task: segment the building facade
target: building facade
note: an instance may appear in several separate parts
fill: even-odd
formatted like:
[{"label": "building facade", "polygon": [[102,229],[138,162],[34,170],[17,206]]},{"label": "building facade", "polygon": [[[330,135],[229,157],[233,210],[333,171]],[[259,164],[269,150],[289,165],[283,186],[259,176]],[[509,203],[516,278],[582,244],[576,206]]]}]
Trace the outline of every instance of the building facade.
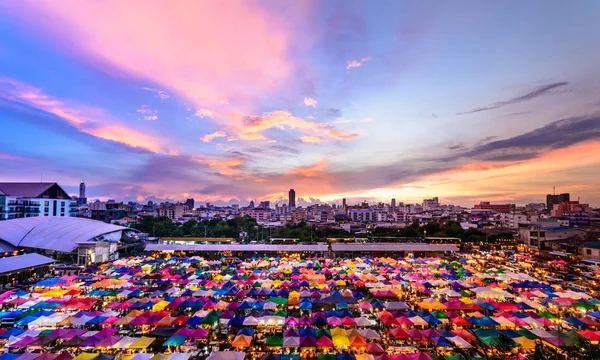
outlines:
[{"label": "building facade", "polygon": [[553,208],[554,203],[555,204],[559,204],[563,202],[569,202],[570,200],[570,194],[568,193],[557,194],[547,194],[546,199],[546,207],[549,213]]}]

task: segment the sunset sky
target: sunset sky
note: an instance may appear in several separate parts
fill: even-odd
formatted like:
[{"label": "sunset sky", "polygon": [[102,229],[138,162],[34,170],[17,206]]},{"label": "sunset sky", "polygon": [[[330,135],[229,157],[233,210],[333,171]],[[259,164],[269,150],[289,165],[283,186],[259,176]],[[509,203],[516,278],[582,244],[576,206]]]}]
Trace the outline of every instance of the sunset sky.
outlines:
[{"label": "sunset sky", "polygon": [[239,1],[139,1],[12,0],[0,2],[0,181],[40,181],[56,181],[74,195],[82,178],[88,186],[88,198],[147,201],[178,200],[194,197],[199,202],[246,204],[250,199],[278,201],[293,187],[303,203],[368,200],[421,202],[423,198],[438,196],[443,203],[471,205],[480,201],[528,203],[543,202],[553,187],[596,207],[600,202],[600,0],[483,1]]}]

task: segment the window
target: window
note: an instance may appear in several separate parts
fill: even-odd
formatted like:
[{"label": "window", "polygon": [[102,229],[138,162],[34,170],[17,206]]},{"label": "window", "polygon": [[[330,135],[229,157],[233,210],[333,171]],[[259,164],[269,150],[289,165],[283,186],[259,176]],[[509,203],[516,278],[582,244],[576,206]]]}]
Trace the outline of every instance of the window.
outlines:
[{"label": "window", "polygon": [[63,200],[61,203],[62,208],[63,207],[65,206],[65,202]]},{"label": "window", "polygon": [[48,213],[49,211],[49,207],[45,207],[44,210],[45,213]]},{"label": "window", "polygon": [[44,203],[45,206],[49,206],[49,201],[45,201],[45,205]]},{"label": "window", "polygon": [[592,255],[592,250],[590,249],[586,249],[586,254],[588,255]]}]

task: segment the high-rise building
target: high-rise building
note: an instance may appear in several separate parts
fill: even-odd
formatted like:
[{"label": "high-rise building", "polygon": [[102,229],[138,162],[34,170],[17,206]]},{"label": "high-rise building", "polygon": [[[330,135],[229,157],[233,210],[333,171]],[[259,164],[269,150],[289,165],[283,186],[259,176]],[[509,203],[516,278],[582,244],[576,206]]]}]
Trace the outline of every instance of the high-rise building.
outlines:
[{"label": "high-rise building", "polygon": [[188,199],[187,198],[185,203],[188,208],[189,209],[191,210],[195,208],[195,200],[192,198]]},{"label": "high-rise building", "polygon": [[347,198],[343,198],[342,201],[342,206],[344,210],[345,210],[347,206],[346,199]]},{"label": "high-rise building", "polygon": [[289,192],[289,201],[288,203],[290,208],[292,208],[292,209],[296,207],[296,194],[294,189],[290,189]]},{"label": "high-rise building", "polygon": [[570,200],[570,194],[568,193],[563,193],[558,195],[554,194],[547,194],[546,199],[546,206],[548,212],[550,213],[553,208],[554,203],[555,204],[560,204],[564,202],[569,202]]},{"label": "high-rise building", "polygon": [[262,201],[259,203],[259,207],[265,209],[269,209],[270,207],[270,201]]},{"label": "high-rise building", "polygon": [[79,197],[77,200],[77,205],[83,205],[87,204],[86,191],[86,186],[84,180],[82,180],[79,187]]},{"label": "high-rise building", "polygon": [[396,200],[397,199],[393,198],[391,200],[391,210],[394,211],[396,210]]}]

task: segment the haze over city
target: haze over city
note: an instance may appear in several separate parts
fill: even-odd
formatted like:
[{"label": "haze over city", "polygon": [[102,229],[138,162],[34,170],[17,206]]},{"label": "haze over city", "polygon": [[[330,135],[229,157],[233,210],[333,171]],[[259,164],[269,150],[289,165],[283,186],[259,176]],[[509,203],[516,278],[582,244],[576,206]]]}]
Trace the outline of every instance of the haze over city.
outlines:
[{"label": "haze over city", "polygon": [[7,1],[0,4],[0,158],[3,182],[59,182],[71,194],[77,194],[80,179],[86,179],[88,198],[146,201],[193,199],[200,202],[227,203],[285,199],[291,187],[307,202],[386,200],[393,198],[408,202],[439,195],[443,202],[470,206],[482,200],[503,203],[543,202],[553,188],[594,205],[600,205],[600,76],[597,68],[600,61],[600,1],[466,2],[460,8],[449,2],[421,1],[415,2],[379,1],[375,7],[370,2],[178,1],[178,7],[168,2],[108,2]]}]

